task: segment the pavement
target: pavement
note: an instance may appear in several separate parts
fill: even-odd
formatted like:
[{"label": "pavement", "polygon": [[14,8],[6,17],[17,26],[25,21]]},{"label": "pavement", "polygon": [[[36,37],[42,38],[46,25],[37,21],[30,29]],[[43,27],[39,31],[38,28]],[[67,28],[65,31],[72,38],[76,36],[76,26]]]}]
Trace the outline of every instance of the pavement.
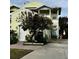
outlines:
[{"label": "pavement", "polygon": [[67,40],[64,40],[62,41],[50,43],[46,44],[48,45],[40,46],[39,48],[35,47],[38,49],[36,49],[32,52],[27,55],[26,55],[20,59],[68,59],[68,44]]},{"label": "pavement", "polygon": [[10,48],[15,49],[23,49],[32,50],[36,50],[42,47],[42,46],[29,45],[23,45],[23,42],[17,42],[19,43],[10,45]]}]

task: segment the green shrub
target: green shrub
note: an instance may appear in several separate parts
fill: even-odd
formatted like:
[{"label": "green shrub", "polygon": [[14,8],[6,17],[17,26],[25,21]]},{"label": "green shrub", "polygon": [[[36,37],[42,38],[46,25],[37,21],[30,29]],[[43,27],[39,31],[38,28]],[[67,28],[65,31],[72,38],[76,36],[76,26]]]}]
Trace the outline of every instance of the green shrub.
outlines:
[{"label": "green shrub", "polygon": [[42,43],[46,44],[47,42],[47,38],[45,37],[44,39],[43,34],[43,32],[38,32],[38,33],[35,37],[35,41],[36,39],[38,43]]},{"label": "green shrub", "polygon": [[33,40],[32,40],[30,35],[26,35],[25,38],[27,42],[33,42]]},{"label": "green shrub", "polygon": [[43,43],[46,44],[47,44],[47,42],[48,38],[46,34],[45,33],[45,37],[43,39]]},{"label": "green shrub", "polygon": [[52,39],[57,39],[57,37],[58,36],[54,35],[53,34]]},{"label": "green shrub", "polygon": [[39,43],[43,43],[43,32],[38,32],[35,36],[35,40]]},{"label": "green shrub", "polygon": [[14,44],[18,42],[17,33],[16,34],[14,30],[10,30],[10,44]]}]

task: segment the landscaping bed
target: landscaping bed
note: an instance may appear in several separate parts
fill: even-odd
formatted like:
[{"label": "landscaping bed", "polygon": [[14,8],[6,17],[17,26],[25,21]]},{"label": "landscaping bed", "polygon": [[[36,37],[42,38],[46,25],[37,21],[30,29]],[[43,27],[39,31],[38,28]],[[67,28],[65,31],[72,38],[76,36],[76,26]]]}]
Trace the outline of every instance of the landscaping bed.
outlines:
[{"label": "landscaping bed", "polygon": [[32,50],[20,49],[10,49],[10,59],[19,59],[31,52],[34,50]]}]

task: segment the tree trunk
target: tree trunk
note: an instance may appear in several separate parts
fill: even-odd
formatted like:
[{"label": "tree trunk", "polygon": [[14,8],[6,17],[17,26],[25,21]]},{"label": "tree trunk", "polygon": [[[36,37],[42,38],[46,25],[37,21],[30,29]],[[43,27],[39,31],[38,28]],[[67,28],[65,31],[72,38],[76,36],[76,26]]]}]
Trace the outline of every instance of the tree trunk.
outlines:
[{"label": "tree trunk", "polygon": [[33,36],[37,33],[36,32],[35,30],[31,36],[31,38],[30,38],[33,43],[33,38],[32,40]]}]

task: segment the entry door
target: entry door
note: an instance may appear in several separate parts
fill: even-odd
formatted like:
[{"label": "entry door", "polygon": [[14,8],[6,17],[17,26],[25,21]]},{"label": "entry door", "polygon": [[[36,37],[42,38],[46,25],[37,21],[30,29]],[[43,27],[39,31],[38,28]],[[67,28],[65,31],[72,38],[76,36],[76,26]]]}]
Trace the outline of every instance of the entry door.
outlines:
[{"label": "entry door", "polygon": [[25,33],[26,33],[20,26],[20,28],[19,32],[20,30],[19,34],[20,38],[19,36],[19,41],[25,41]]}]

